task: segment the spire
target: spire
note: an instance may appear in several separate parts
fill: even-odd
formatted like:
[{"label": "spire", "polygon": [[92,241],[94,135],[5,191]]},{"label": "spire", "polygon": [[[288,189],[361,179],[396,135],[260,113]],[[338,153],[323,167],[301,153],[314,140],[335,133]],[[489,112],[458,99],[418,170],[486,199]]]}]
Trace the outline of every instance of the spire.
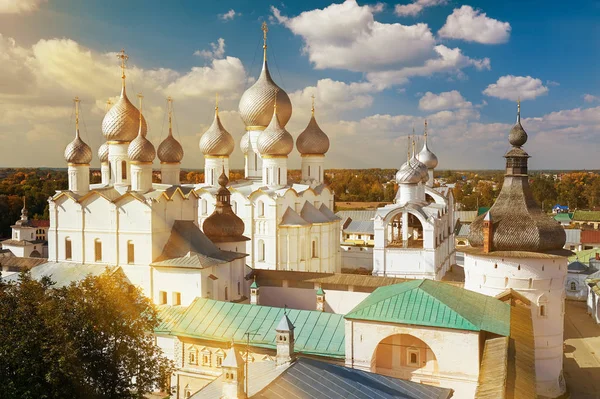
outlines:
[{"label": "spire", "polygon": [[126,63],[128,59],[129,58],[124,49],[123,49],[117,54],[117,58],[120,60],[122,72],[122,94],[126,93],[125,92],[125,84],[126,74],[125,76]]},{"label": "spire", "polygon": [[[410,143],[411,139],[409,138],[412,136],[408,135],[407,138],[407,162],[409,162],[411,157],[410,156]],[[414,132],[414,126],[413,128],[413,134]]]},{"label": "spire", "polygon": [[315,108],[315,97],[313,93],[311,96],[312,102],[311,110],[311,114],[314,118]]},{"label": "spire", "polygon": [[425,145],[427,144],[428,128],[428,124],[426,119],[425,118],[424,125],[424,135]]},{"label": "spire", "polygon": [[263,38],[264,42],[263,47],[263,62],[265,62],[266,64],[267,58],[267,37],[268,27],[266,23],[267,22],[263,22],[261,26],[261,30],[263,31]]},{"label": "spire", "polygon": [[520,96],[517,101],[517,118],[516,123],[519,124],[520,124],[521,117],[520,113]]},{"label": "spire", "polygon": [[79,97],[76,96],[74,99],[75,107],[76,125],[76,137],[77,139],[80,135],[79,130],[79,105],[80,101]]},{"label": "spire", "polygon": [[137,96],[139,100],[139,130],[138,135],[144,136],[142,127],[143,125],[142,121],[143,115],[142,116],[143,102],[143,98],[144,96],[140,93],[139,92]]},{"label": "spire", "polygon": [[[167,97],[168,107],[168,116],[169,130],[168,132],[169,136],[172,136],[172,122],[173,104],[173,100],[171,96]],[[140,108],[140,117],[141,115],[141,106]]]}]

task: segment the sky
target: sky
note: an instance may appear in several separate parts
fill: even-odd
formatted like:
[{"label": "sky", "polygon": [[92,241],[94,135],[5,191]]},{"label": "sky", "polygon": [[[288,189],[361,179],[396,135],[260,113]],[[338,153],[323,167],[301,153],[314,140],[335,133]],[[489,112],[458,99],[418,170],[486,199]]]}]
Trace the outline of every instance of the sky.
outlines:
[{"label": "sky", "polygon": [[[197,142],[213,120],[215,95],[218,91],[221,121],[238,143],[231,157],[232,168],[244,167],[239,143],[245,129],[237,111],[239,98],[261,72],[262,21],[268,22],[268,58],[272,77],[292,99],[293,115],[286,128],[296,138],[310,119],[311,96],[315,95],[317,120],[332,142],[326,162],[330,168],[398,168],[406,159],[407,137],[413,130],[420,135],[426,118],[429,128],[429,145],[439,158],[439,169],[503,169],[508,133],[516,118],[516,99],[521,98],[522,123],[530,138],[524,148],[532,155],[531,169],[599,169],[596,151],[600,144],[600,2],[589,0],[572,2],[519,0],[493,1],[403,0],[399,2],[315,1],[276,1],[114,0],[92,1],[70,0],[0,0],[0,167],[65,167],[64,149],[74,136],[74,96],[81,98],[81,134],[95,153],[104,140],[100,129],[108,98],[115,101],[120,91],[120,68],[116,53],[124,48],[129,57],[127,73],[128,94],[133,102],[138,91],[144,94],[144,113],[149,125],[148,136],[157,147],[166,134],[166,96],[174,97],[175,136],[184,146],[183,168],[202,169],[204,161]],[[299,168],[300,158],[296,150],[290,156],[290,168]],[[96,156],[91,166],[100,165]]]}]

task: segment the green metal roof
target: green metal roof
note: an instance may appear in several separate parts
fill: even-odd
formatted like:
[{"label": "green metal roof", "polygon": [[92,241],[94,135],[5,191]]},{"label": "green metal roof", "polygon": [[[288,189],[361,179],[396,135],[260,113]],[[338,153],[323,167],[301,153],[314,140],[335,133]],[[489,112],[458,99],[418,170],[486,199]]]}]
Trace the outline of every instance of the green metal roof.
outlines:
[{"label": "green metal roof", "polygon": [[345,328],[343,315],[315,311],[277,308],[266,306],[225,302],[202,298],[196,298],[177,321],[171,330],[172,335],[217,341],[232,342],[243,344],[247,342],[246,332],[250,332],[250,344],[254,346],[276,349],[276,327],[282,318],[285,310],[289,318],[294,325],[295,343],[295,352],[338,358],[345,358]]},{"label": "green metal roof", "polygon": [[573,215],[573,220],[580,221],[593,221],[597,222],[600,221],[600,211],[594,211],[576,210]]},{"label": "green metal roof", "polygon": [[159,334],[161,333],[166,334],[170,333],[177,323],[181,318],[187,309],[188,308],[183,306],[161,305],[156,306],[156,307],[160,323],[154,330],[154,332]]},{"label": "green metal roof", "polygon": [[486,213],[490,210],[490,207],[479,207],[477,211],[477,214],[478,216]]},{"label": "green metal roof", "polygon": [[554,220],[558,222],[571,222],[572,220],[573,213],[558,213],[554,216]]},{"label": "green metal roof", "polygon": [[316,293],[316,295],[325,295],[325,294],[322,288],[320,286]]},{"label": "green metal roof", "polygon": [[568,257],[568,262],[570,263],[578,260],[579,261],[585,264],[589,263],[590,259],[594,259],[596,255],[596,253],[600,252],[600,248],[591,248],[593,249],[584,250],[576,252],[573,256]]},{"label": "green metal roof", "polygon": [[407,282],[378,288],[344,317],[350,319],[367,320],[475,331],[487,331],[506,336],[510,334],[510,305],[491,297],[438,281],[428,280],[415,280]]}]

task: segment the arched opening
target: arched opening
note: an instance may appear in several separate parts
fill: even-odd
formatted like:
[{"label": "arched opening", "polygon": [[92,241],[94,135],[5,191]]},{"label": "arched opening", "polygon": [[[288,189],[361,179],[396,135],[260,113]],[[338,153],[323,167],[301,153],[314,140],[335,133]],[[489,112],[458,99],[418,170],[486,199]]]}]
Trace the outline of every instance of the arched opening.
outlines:
[{"label": "arched opening", "polygon": [[466,244],[466,242],[462,240],[458,241],[457,245],[460,246],[465,246]]},{"label": "arched opening", "polygon": [[407,212],[403,212],[396,215],[390,220],[387,230],[388,246],[390,247],[411,248],[422,249],[424,244],[423,230],[423,226],[420,220],[413,214]]},{"label": "arched opening", "polygon": [[121,176],[122,180],[126,180],[127,178],[127,163],[124,159],[122,162],[121,160]]},{"label": "arched opening", "polygon": [[425,197],[426,201],[428,204],[435,203],[435,199],[428,193],[425,193]]},{"label": "arched opening", "polygon": [[127,244],[127,263],[129,264],[133,264],[135,260],[134,255],[135,253],[134,249],[134,245],[133,241],[128,241]]},{"label": "arched opening", "polygon": [[571,291],[575,291],[577,290],[577,286],[575,282],[573,280],[570,284],[570,289]]},{"label": "arched opening", "polygon": [[72,246],[71,239],[68,237],[66,237],[65,240],[65,259],[67,260],[71,260],[72,258]]},{"label": "arched opening", "polygon": [[259,241],[258,239],[258,252],[257,250],[258,255],[257,260],[262,262],[265,261],[265,245],[264,240],[260,239]]},{"label": "arched opening", "polygon": [[264,202],[262,201],[258,201],[257,204],[257,213],[259,217],[264,217]]},{"label": "arched opening", "polygon": [[317,239],[313,239],[312,241],[311,248],[311,257],[314,258],[318,258],[318,243]]},{"label": "arched opening", "polygon": [[396,334],[383,339],[377,346],[374,353],[374,358],[372,363],[374,368],[372,371],[377,373],[407,380],[412,380],[419,381],[425,376],[429,383],[433,374],[437,373],[438,369],[437,358],[429,346],[423,341],[411,335],[405,334]]},{"label": "arched opening", "polygon": [[95,239],[94,244],[94,256],[95,262],[101,262],[102,260],[102,243],[100,239]]}]

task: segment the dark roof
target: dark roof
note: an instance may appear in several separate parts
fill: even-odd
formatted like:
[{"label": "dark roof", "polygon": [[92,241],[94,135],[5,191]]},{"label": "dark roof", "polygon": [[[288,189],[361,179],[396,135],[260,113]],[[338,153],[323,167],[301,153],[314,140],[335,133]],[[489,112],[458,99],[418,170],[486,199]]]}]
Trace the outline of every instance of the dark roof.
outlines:
[{"label": "dark roof", "polygon": [[340,211],[335,214],[342,219],[350,218],[355,221],[368,221],[374,218],[376,214],[376,210],[356,210],[352,211]]},{"label": "dark roof", "polygon": [[246,254],[221,250],[191,221],[175,220],[173,225],[170,237],[165,245],[161,254],[152,264],[154,266],[170,266],[192,268],[203,268],[230,262],[235,259],[247,256]]},{"label": "dark roof", "polygon": [[50,224],[49,220],[38,220],[34,219],[30,221],[31,223],[29,224],[33,227],[49,227],[50,225]]},{"label": "dark roof", "polygon": [[491,297],[438,281],[428,280],[413,280],[404,283],[378,288],[345,316],[348,319],[375,321],[474,331],[488,331],[499,335],[508,336],[510,331],[510,306],[495,298]]},{"label": "dark roof", "polygon": [[343,230],[344,233],[355,233],[374,234],[374,221],[356,221],[352,220]]},{"label": "dark roof", "polygon": [[452,397],[453,391],[450,389],[431,386],[400,379],[349,368],[312,359],[300,358],[262,390],[251,397],[257,399],[317,398],[321,399],[334,398],[381,399],[444,399]]},{"label": "dark roof", "polygon": [[48,262],[48,260],[44,258],[36,257],[24,257],[6,256],[2,256],[0,259],[0,269],[8,269],[8,271],[19,271],[23,269],[30,269],[32,268]]},{"label": "dark roof", "polygon": [[[489,210],[492,219],[493,237],[492,247],[493,251],[511,251],[544,252],[561,249],[565,245],[566,237],[564,229],[555,221],[543,213],[533,198],[528,182],[528,175],[506,175],[502,189],[496,201]],[[474,247],[483,247],[483,223],[484,215],[480,215],[471,223],[469,238],[470,245]]]}]

